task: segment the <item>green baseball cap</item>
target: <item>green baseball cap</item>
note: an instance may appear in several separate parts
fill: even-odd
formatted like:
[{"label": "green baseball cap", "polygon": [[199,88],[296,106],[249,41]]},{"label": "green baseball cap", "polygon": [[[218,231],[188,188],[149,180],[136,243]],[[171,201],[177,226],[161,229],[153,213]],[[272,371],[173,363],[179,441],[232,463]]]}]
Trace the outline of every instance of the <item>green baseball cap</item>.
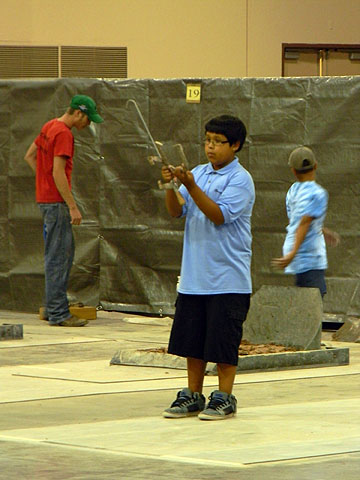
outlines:
[{"label": "green baseball cap", "polygon": [[89,120],[95,123],[101,123],[105,120],[98,114],[95,101],[91,97],[84,95],[75,95],[72,99],[70,105],[71,108],[82,111],[84,113],[88,116]]}]

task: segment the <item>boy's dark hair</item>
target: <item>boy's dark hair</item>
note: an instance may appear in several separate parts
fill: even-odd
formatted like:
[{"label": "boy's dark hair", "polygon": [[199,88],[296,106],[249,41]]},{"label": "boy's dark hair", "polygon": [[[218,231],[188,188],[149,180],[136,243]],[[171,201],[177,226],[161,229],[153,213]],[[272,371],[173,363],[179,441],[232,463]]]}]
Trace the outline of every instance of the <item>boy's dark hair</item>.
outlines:
[{"label": "boy's dark hair", "polygon": [[225,136],[229,142],[230,145],[232,145],[238,141],[240,141],[240,147],[235,151],[240,151],[245,141],[246,135],[247,133],[246,128],[242,121],[238,118],[230,115],[222,115],[212,119],[206,123],[205,128],[205,132],[211,132],[221,134]]}]

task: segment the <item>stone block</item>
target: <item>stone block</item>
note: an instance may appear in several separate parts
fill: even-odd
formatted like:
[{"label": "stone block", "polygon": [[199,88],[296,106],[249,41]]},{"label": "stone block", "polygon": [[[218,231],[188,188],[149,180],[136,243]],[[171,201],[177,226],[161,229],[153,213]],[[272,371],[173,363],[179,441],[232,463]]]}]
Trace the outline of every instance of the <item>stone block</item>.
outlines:
[{"label": "stone block", "polygon": [[[291,368],[298,369],[312,367],[322,367],[346,365],[349,364],[349,348],[341,348],[327,347],[324,349],[281,353],[261,354],[243,356],[239,356],[237,372],[278,370]],[[172,355],[166,353],[163,347],[138,350],[134,349],[118,350],[111,359],[110,365],[129,365],[159,367],[165,368],[186,370],[187,366],[186,359]],[[206,375],[217,375],[217,371],[216,364],[208,362],[206,370]]]},{"label": "stone block", "polygon": [[320,349],[323,312],[322,299],[318,288],[304,288],[288,286],[281,286],[263,285],[252,297],[247,319],[244,324],[243,338],[253,344],[272,343],[295,347],[299,350],[311,350]]},{"label": "stone block", "polygon": [[180,357],[166,353],[164,349],[160,347],[161,348],[139,349],[141,350],[128,349],[118,350],[113,356],[110,362],[110,365],[134,365],[143,366],[162,367],[187,370],[187,363],[185,358]]},{"label": "stone block", "polygon": [[23,325],[21,324],[4,324],[0,325],[0,341],[7,340],[22,339],[23,337]]},{"label": "stone block", "polygon": [[360,343],[360,319],[355,317],[350,317],[345,320],[344,325],[338,330],[333,335],[333,340],[343,342],[347,342]]}]

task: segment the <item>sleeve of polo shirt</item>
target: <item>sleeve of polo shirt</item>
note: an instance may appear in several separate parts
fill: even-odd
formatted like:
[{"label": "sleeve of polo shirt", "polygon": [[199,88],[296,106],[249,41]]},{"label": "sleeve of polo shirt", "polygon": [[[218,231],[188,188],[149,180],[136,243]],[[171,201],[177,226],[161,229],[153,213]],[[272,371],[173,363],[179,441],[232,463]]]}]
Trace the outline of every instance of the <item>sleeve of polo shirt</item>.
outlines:
[{"label": "sleeve of polo shirt", "polygon": [[236,220],[241,215],[247,212],[250,204],[254,202],[254,188],[250,178],[246,173],[240,173],[233,176],[218,199],[217,203],[221,210],[224,217],[224,223],[230,223]]},{"label": "sleeve of polo shirt", "polygon": [[287,216],[289,220],[291,216],[290,207],[290,189],[287,193],[285,203]]},{"label": "sleeve of polo shirt", "polygon": [[306,204],[304,207],[304,215],[315,218],[318,218],[325,214],[327,209],[328,195],[326,191],[318,191],[320,192],[315,192],[311,194],[307,200]]}]

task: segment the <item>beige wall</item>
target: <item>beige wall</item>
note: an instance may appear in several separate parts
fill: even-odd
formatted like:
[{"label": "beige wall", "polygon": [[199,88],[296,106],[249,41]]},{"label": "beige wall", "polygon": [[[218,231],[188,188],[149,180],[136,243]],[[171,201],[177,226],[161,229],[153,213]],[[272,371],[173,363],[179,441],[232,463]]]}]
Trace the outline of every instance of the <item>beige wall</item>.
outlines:
[{"label": "beige wall", "polygon": [[0,44],[21,45],[67,45],[128,46],[128,76],[134,78],[281,76],[281,43],[360,43],[360,0],[60,0],[0,0]]},{"label": "beige wall", "polygon": [[281,43],[323,43],[360,44],[360,0],[249,0],[248,17],[248,76],[281,76]]}]

